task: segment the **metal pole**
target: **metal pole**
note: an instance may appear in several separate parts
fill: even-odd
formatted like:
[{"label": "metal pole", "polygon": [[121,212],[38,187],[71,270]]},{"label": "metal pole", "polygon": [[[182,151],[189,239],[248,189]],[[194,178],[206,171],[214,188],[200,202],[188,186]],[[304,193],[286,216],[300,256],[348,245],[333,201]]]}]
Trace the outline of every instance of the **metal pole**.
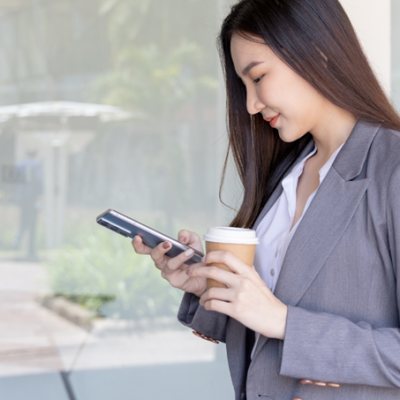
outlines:
[{"label": "metal pole", "polygon": [[62,379],[65,389],[68,395],[69,400],[77,400],[77,399],[74,393],[72,386],[69,381],[69,372],[61,371],[60,370],[60,375]]},{"label": "metal pole", "polygon": [[50,142],[46,142],[48,143],[44,143],[45,154],[44,165],[44,203],[45,209],[46,231],[46,247],[50,249],[54,247],[54,188],[55,184],[54,179],[54,148]]}]

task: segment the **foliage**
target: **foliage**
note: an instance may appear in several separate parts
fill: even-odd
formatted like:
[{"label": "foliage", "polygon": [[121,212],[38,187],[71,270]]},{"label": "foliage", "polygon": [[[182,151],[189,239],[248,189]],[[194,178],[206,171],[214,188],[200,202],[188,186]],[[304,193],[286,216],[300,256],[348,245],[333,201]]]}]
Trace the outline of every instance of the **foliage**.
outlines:
[{"label": "foliage", "polygon": [[99,13],[108,20],[108,37],[114,51],[118,52],[130,45],[137,45],[146,46],[152,43],[157,43],[165,49],[172,49],[184,36],[188,41],[195,42],[203,47],[210,48],[214,43],[217,26],[216,21],[217,3],[213,0],[102,0]]},{"label": "foliage", "polygon": [[158,122],[162,126],[171,121],[172,115],[183,103],[193,100],[195,96],[211,93],[215,95],[218,87],[215,64],[216,58],[212,53],[213,60],[209,60],[210,54],[202,49],[213,46],[214,36],[210,29],[193,29],[193,24],[203,24],[210,16],[205,10],[215,7],[214,1],[196,0],[166,0],[161,2],[153,0],[103,0],[99,12],[108,19],[108,34],[112,50],[112,71],[99,78],[94,88],[93,100],[144,113],[150,120]]},{"label": "foliage", "polygon": [[182,42],[179,46],[168,52],[163,51],[160,47],[154,44],[142,48],[132,45],[121,50],[117,58],[114,71],[97,80],[93,95],[101,102],[140,112],[156,121],[164,123],[187,101],[200,94],[216,93],[218,82],[210,76],[196,74],[196,70],[201,68],[204,53],[200,47],[194,43]]},{"label": "foliage", "polygon": [[128,240],[98,226],[96,230],[81,240],[80,246],[68,245],[57,251],[54,256],[46,265],[50,278],[53,292],[57,294],[63,293],[70,299],[83,303],[94,311],[99,308],[100,314],[111,318],[138,319],[147,317],[176,315],[182,292],[170,286],[168,282],[162,279],[159,271],[155,267],[150,257],[137,255],[133,250]]},{"label": "foliage", "polygon": [[117,106],[133,112],[136,117],[132,124],[132,133],[139,133],[142,128],[154,136],[154,140],[144,153],[147,158],[146,162],[137,163],[137,172],[141,174],[145,171],[146,177],[158,175],[154,180],[149,180],[149,184],[154,185],[163,201],[162,208],[167,214],[166,233],[171,232],[179,208],[179,215],[190,203],[189,198],[193,188],[193,156],[196,151],[200,153],[205,142],[198,139],[195,147],[195,139],[186,137],[185,132],[202,132],[198,127],[204,124],[202,117],[206,110],[216,106],[218,84],[217,75],[217,53],[208,49],[215,49],[217,3],[213,0],[102,0],[99,12],[108,22],[108,40],[110,44],[110,71],[97,79],[92,89],[91,101]]},{"label": "foliage", "polygon": [[203,53],[200,47],[194,43],[183,42],[178,47],[168,52],[153,44],[143,48],[131,45],[120,52],[114,71],[104,76],[98,80],[95,90],[95,100],[134,111],[144,116],[147,124],[152,126],[160,136],[158,141],[150,148],[151,154],[145,167],[148,174],[156,170],[160,170],[159,176],[161,181],[160,193],[165,193],[164,208],[168,216],[168,223],[167,232],[170,232],[175,216],[177,206],[183,207],[187,204],[188,170],[191,161],[186,155],[187,149],[184,150],[178,132],[179,122],[173,120],[178,111],[182,111],[182,106],[192,101],[190,109],[197,112],[194,100],[201,95],[207,95],[217,90],[217,81],[210,76],[197,73],[204,61]]},{"label": "foliage", "polygon": [[99,11],[100,11],[100,15],[110,15],[109,35],[113,40],[116,46],[122,41],[126,40],[131,41],[137,37],[139,31],[143,28],[145,20],[144,16],[148,13],[151,0],[104,0]]}]

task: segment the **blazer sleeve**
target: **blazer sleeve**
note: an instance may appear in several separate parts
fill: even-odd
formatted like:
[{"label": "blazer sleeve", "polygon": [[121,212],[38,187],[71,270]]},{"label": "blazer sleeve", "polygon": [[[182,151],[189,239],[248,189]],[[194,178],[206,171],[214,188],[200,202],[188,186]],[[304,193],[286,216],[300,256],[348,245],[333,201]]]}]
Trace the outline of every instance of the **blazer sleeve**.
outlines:
[{"label": "blazer sleeve", "polygon": [[214,311],[208,311],[204,309],[204,307],[199,304],[199,297],[190,293],[185,293],[178,312],[178,320],[184,325],[206,336],[219,341],[225,343],[226,339],[226,327],[228,316]]},{"label": "blazer sleeve", "polygon": [[[288,306],[288,311],[286,331],[281,360],[280,374],[297,379],[309,379],[321,382],[332,382],[344,384],[355,384],[391,388],[400,388],[400,331],[399,326],[376,329],[366,322],[355,323],[343,317],[326,313],[313,312],[297,307]],[[387,201],[387,220],[389,249],[397,282],[397,305],[400,310],[400,163],[393,172],[389,182]]]}]

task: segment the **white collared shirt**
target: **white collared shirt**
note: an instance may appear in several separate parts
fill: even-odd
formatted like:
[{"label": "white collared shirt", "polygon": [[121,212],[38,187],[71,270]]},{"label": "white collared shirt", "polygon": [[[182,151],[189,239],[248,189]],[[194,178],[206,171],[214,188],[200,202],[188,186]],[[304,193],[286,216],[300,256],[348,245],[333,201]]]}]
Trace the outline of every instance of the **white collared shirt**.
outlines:
[{"label": "white collared shirt", "polygon": [[[307,201],[302,215],[291,230],[291,227],[295,216],[297,197],[296,197],[298,181],[304,169],[305,162],[318,151],[315,145],[313,151],[300,161],[282,181],[283,192],[275,203],[264,217],[256,229],[256,233],[259,243],[256,248],[254,264],[255,268],[270,290],[274,292],[281,268],[287,249],[294,234],[323,180],[327,174],[338,154],[343,146],[343,143],[332,155],[319,171],[319,186],[309,197]],[[256,341],[252,353],[252,358],[260,335],[256,332]]]}]

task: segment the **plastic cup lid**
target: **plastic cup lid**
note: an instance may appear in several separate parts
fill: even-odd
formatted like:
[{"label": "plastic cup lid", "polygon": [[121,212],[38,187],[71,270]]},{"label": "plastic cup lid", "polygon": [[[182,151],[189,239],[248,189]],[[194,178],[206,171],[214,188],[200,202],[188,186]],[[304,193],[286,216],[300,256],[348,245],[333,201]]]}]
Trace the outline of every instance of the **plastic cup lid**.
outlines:
[{"label": "plastic cup lid", "polygon": [[227,227],[212,227],[208,229],[208,233],[204,235],[203,239],[208,242],[226,243],[239,244],[245,244],[254,245],[259,243],[258,239],[257,239],[255,230],[239,228]]}]

